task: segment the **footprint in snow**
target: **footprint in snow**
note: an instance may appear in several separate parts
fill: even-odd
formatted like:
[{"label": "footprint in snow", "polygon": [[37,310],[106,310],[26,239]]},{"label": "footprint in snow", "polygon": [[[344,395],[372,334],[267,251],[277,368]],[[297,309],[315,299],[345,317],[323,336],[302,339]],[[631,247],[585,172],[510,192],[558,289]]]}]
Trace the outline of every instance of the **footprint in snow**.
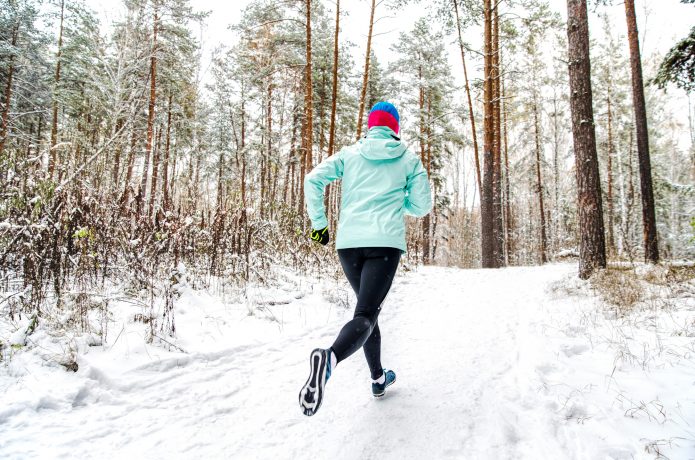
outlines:
[{"label": "footprint in snow", "polygon": [[584,344],[576,344],[574,345],[564,345],[561,347],[562,351],[567,357],[571,357],[575,356],[580,355],[586,352],[590,348]]}]

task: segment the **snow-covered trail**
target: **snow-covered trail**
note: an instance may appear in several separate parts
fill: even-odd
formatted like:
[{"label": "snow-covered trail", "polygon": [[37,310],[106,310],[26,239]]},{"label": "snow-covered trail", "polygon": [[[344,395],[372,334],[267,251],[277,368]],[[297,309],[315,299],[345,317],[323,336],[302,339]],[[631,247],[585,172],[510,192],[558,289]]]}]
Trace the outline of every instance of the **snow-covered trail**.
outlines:
[{"label": "snow-covered trail", "polygon": [[380,315],[383,364],[397,372],[398,380],[379,401],[371,397],[369,374],[364,358],[359,352],[338,366],[329,380],[323,405],[315,417],[305,417],[299,410],[296,396],[308,373],[308,355],[313,348],[329,346],[343,321],[338,319],[304,334],[287,335],[260,346],[245,346],[204,354],[192,354],[145,364],[120,375],[100,371],[97,365],[86,365],[85,376],[71,394],[37,395],[35,410],[0,409],[0,458],[64,457],[69,458],[401,459],[638,458],[645,454],[619,439],[604,439],[603,445],[590,445],[597,437],[576,435],[583,425],[567,420],[567,412],[543,391],[547,374],[571,375],[561,367],[588,349],[568,341],[561,360],[542,332],[552,309],[546,286],[576,270],[571,264],[537,268],[466,271],[428,267],[406,276],[400,273]]}]

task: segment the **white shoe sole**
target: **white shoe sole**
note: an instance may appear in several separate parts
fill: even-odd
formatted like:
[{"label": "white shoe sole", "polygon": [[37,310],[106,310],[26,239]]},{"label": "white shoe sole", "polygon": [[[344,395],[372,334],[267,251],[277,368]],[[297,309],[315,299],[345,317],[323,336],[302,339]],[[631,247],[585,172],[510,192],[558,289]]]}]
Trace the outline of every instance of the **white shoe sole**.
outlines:
[{"label": "white shoe sole", "polygon": [[299,394],[299,404],[302,411],[306,416],[313,416],[318,410],[322,403],[323,396],[326,379],[326,374],[328,353],[322,349],[314,349],[310,356],[310,374],[308,380],[302,388]]}]

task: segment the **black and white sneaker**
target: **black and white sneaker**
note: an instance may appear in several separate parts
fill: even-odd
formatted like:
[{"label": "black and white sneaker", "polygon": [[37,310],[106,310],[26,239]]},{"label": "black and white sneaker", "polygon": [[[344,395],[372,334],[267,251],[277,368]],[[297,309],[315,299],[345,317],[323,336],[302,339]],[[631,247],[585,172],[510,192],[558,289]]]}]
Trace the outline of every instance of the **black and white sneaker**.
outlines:
[{"label": "black and white sneaker", "polygon": [[322,349],[314,349],[310,356],[310,374],[308,380],[302,388],[299,394],[299,404],[305,416],[311,416],[315,414],[320,407],[322,402],[325,384],[329,378],[331,373],[330,354],[330,350]]}]

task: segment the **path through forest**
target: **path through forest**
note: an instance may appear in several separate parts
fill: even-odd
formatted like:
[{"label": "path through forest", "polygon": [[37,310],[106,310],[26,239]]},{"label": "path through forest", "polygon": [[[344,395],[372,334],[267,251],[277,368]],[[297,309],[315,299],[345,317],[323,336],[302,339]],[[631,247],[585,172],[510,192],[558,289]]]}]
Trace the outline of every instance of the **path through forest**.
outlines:
[{"label": "path through forest", "polygon": [[[381,314],[384,365],[397,371],[397,382],[380,401],[372,398],[365,360],[360,352],[338,366],[328,384],[324,404],[314,418],[302,416],[297,403],[298,392],[308,373],[308,355],[313,347],[329,345],[345,317],[304,333],[287,335],[260,346],[246,346],[164,359],[119,373],[101,369],[95,362],[81,367],[72,394],[36,393],[34,407],[7,406],[0,410],[0,458],[60,457],[73,458],[394,459],[651,458],[645,446],[653,440],[672,438],[671,454],[695,453],[692,431],[695,402],[687,393],[668,394],[670,376],[622,367],[610,378],[615,354],[591,338],[589,323],[577,319],[591,307],[591,298],[557,295],[557,286],[572,282],[575,265],[466,271],[432,267],[399,276]],[[625,416],[631,396],[645,402],[660,399],[668,419],[654,423],[648,416]],[[695,381],[691,360],[679,367],[680,383]]]}]

